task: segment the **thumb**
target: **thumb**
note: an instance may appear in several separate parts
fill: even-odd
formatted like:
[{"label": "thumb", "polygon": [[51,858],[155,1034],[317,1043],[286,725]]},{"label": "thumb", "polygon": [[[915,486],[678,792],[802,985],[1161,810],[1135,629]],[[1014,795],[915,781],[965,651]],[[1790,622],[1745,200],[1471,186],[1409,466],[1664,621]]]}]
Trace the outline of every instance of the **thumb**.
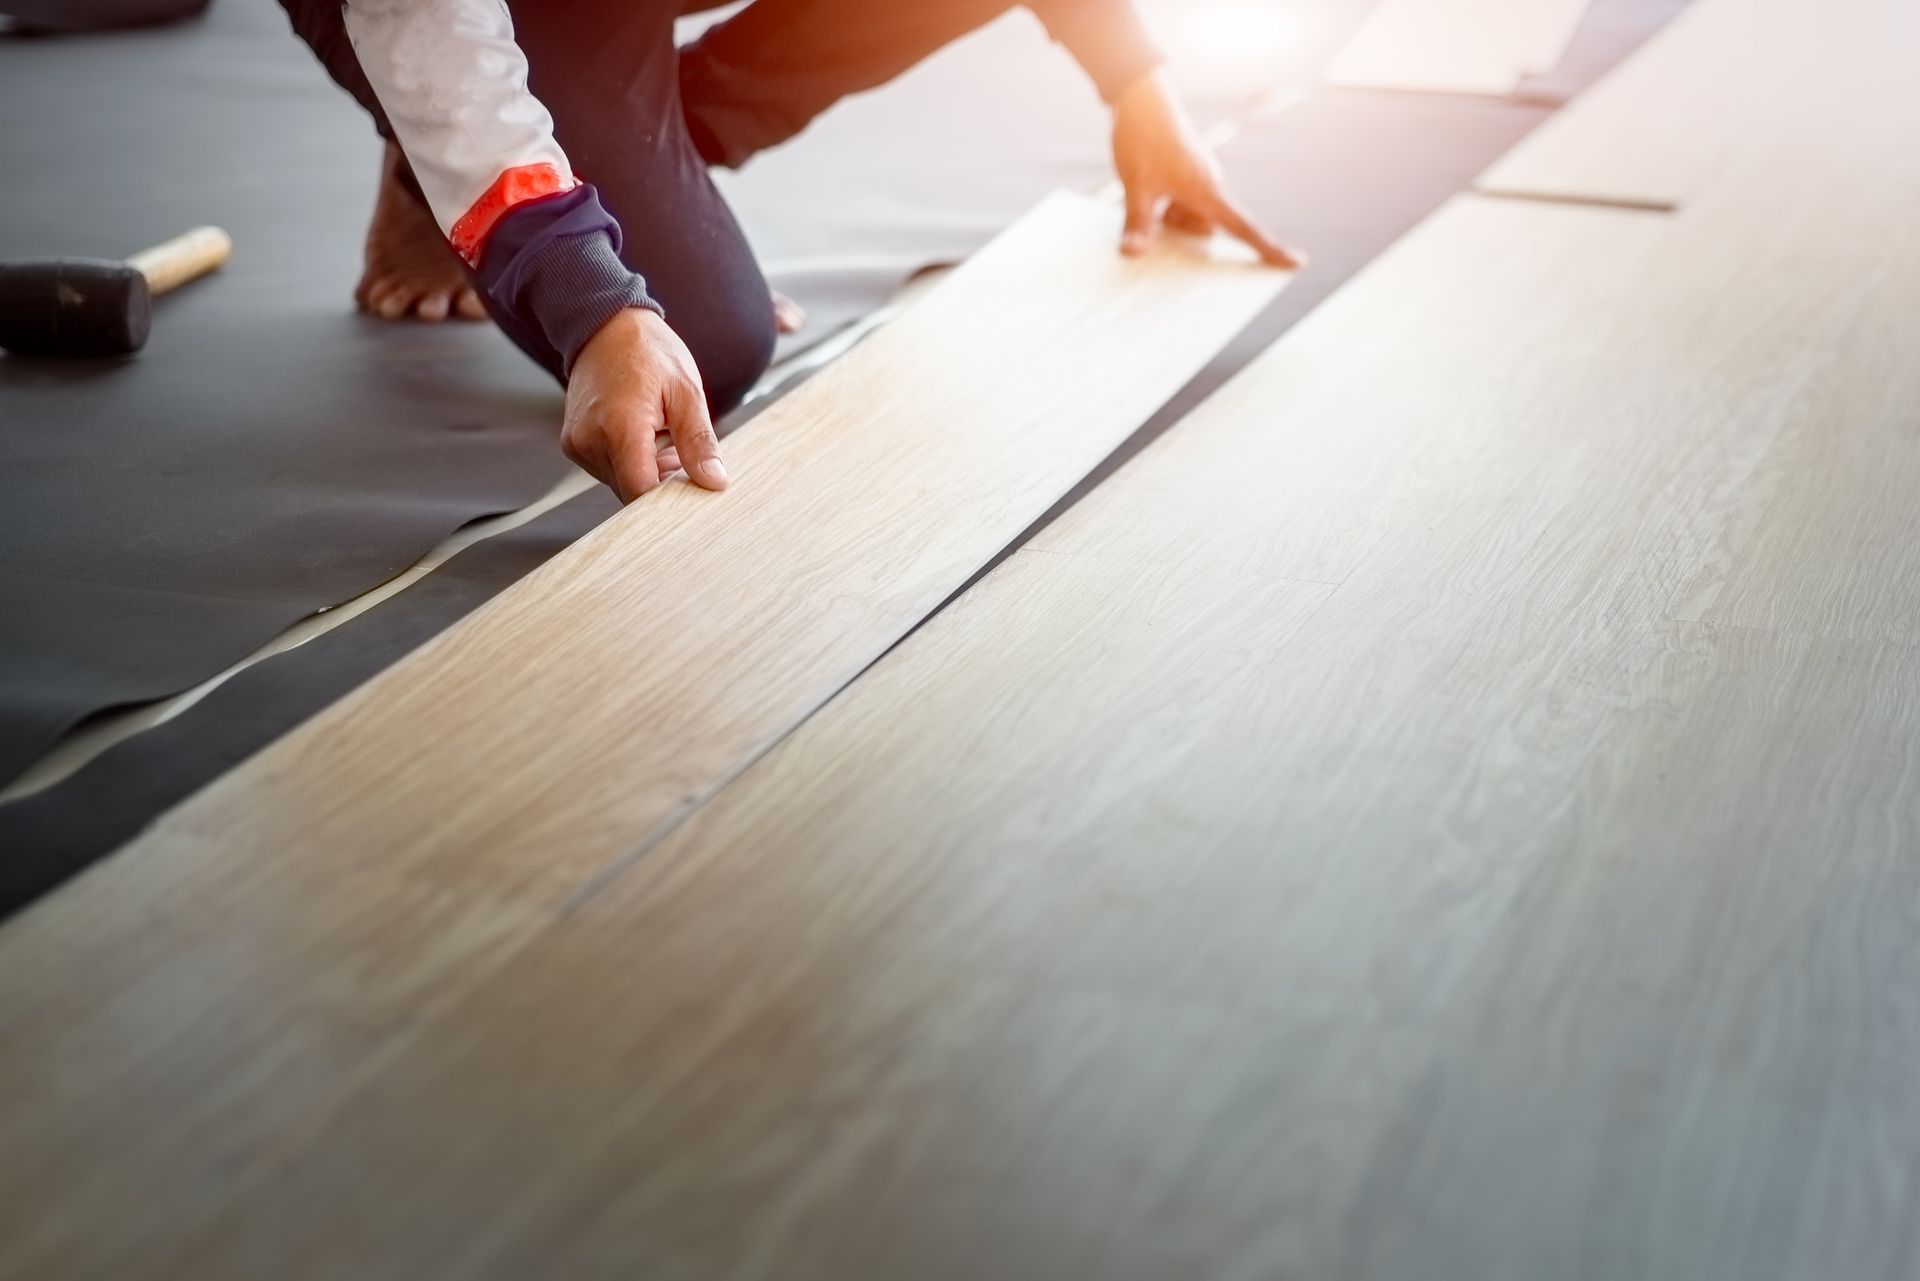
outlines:
[{"label": "thumb", "polygon": [[695,485],[711,490],[725,489],[729,476],[720,458],[718,438],[713,428],[703,392],[697,384],[687,383],[678,387],[669,405],[670,419],[668,425],[679,462]]}]

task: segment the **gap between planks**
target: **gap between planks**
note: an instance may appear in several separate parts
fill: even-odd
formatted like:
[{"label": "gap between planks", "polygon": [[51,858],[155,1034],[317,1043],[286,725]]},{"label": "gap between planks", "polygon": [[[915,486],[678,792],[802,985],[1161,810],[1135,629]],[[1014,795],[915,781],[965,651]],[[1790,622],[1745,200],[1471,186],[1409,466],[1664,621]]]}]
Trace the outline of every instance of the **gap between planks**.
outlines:
[{"label": "gap between planks", "polygon": [[[546,494],[516,511],[480,518],[455,531],[395,577],[339,604],[322,608],[202,682],[175,695],[123,708],[106,709],[66,732],[31,765],[0,788],[0,806],[34,796],[66,781],[114,747],[186,713],[223,685],[254,666],[321,637],[399,594],[461,553],[486,540],[516,530],[593,489],[598,481],[571,466]],[[952,267],[936,263],[910,277],[887,303],[839,328],[769,369],[748,393],[743,409],[777,396],[841,357],[905,310]],[[1304,84],[1285,84],[1258,95],[1241,112],[1227,114],[1202,131],[1207,147],[1218,150],[1253,122],[1279,114],[1305,97]],[[1117,205],[1123,194],[1117,180],[1098,189],[1093,199]]]},{"label": "gap between planks", "polygon": [[[1102,242],[1115,211],[1078,197],[1056,196],[881,333],[736,434],[729,458],[742,483],[718,500],[676,481],[612,519],[486,607],[164,817],[137,846],[209,839],[236,852],[245,845],[322,850],[406,849],[454,879],[499,875],[558,888],[561,899],[692,802],[857,672],[1137,426],[1285,283],[1222,240],[1223,262],[1171,240],[1142,264],[1129,264]],[[1040,299],[988,334],[975,311],[982,287],[1013,272]],[[983,488],[974,472],[988,464],[960,455],[1018,431],[1026,471]],[[588,700],[569,671],[621,663],[627,635],[644,620],[647,641],[638,666]],[[712,677],[684,690],[667,670],[692,661]],[[478,793],[473,782],[487,773],[516,785]],[[844,450],[874,452],[867,465],[846,469]],[[650,571],[639,577],[626,570],[628,544]],[[567,857],[517,858],[557,843]],[[1127,351],[1153,351],[1154,360],[1118,365]],[[1083,372],[1073,381],[1055,377],[1063,364]],[[1059,254],[1043,272],[1033,257]],[[542,725],[533,742],[519,724]]]}]

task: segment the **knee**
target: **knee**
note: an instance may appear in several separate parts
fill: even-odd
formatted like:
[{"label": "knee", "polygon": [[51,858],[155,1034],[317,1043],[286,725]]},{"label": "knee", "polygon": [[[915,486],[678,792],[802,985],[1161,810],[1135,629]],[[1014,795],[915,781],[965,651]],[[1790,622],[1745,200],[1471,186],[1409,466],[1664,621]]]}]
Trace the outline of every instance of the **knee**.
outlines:
[{"label": "knee", "polygon": [[771,364],[777,335],[769,296],[763,288],[757,295],[757,305],[750,301],[708,313],[682,332],[701,374],[711,415],[716,419],[738,407]]}]

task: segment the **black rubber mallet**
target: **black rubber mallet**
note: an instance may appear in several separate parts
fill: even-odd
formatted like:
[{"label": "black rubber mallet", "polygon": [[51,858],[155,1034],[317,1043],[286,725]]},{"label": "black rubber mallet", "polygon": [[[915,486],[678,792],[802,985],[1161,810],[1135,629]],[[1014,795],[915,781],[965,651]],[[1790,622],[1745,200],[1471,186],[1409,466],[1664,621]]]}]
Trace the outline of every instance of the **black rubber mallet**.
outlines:
[{"label": "black rubber mallet", "polygon": [[122,262],[87,258],[46,258],[0,263],[0,348],[20,354],[83,357],[128,354],[141,349],[150,334],[151,299],[220,267],[231,255],[232,241],[224,229],[199,227]]}]

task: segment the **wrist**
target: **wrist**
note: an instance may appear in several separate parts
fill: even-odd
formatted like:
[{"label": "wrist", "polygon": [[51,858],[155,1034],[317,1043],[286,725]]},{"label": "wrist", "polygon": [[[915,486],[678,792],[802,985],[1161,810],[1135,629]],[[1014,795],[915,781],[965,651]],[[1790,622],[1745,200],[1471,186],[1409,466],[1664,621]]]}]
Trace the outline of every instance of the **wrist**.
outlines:
[{"label": "wrist", "polygon": [[1092,80],[1103,101],[1113,105],[1121,93],[1164,60],[1131,0],[1028,0],[1053,37],[1073,56]]},{"label": "wrist", "polygon": [[1162,63],[1148,68],[1125,85],[1113,96],[1109,105],[1115,115],[1149,109],[1160,109],[1177,99],[1170,77]]},{"label": "wrist", "polygon": [[592,187],[583,185],[562,196],[529,202],[510,211],[492,230],[477,271],[481,286],[500,307],[536,330],[558,357],[563,379],[586,344],[615,314],[634,308],[660,311],[645,289],[645,282],[619,259],[619,226],[601,206]]},{"label": "wrist", "polygon": [[637,305],[617,309],[590,331],[580,345],[574,361],[576,365],[597,348],[648,339],[652,325],[666,325],[660,312],[651,307]]},{"label": "wrist", "polygon": [[582,236],[554,243],[531,268],[524,298],[569,373],[584,347],[612,322],[633,323],[639,314],[660,320],[660,308],[647,293],[642,279],[622,264],[604,236]]}]

